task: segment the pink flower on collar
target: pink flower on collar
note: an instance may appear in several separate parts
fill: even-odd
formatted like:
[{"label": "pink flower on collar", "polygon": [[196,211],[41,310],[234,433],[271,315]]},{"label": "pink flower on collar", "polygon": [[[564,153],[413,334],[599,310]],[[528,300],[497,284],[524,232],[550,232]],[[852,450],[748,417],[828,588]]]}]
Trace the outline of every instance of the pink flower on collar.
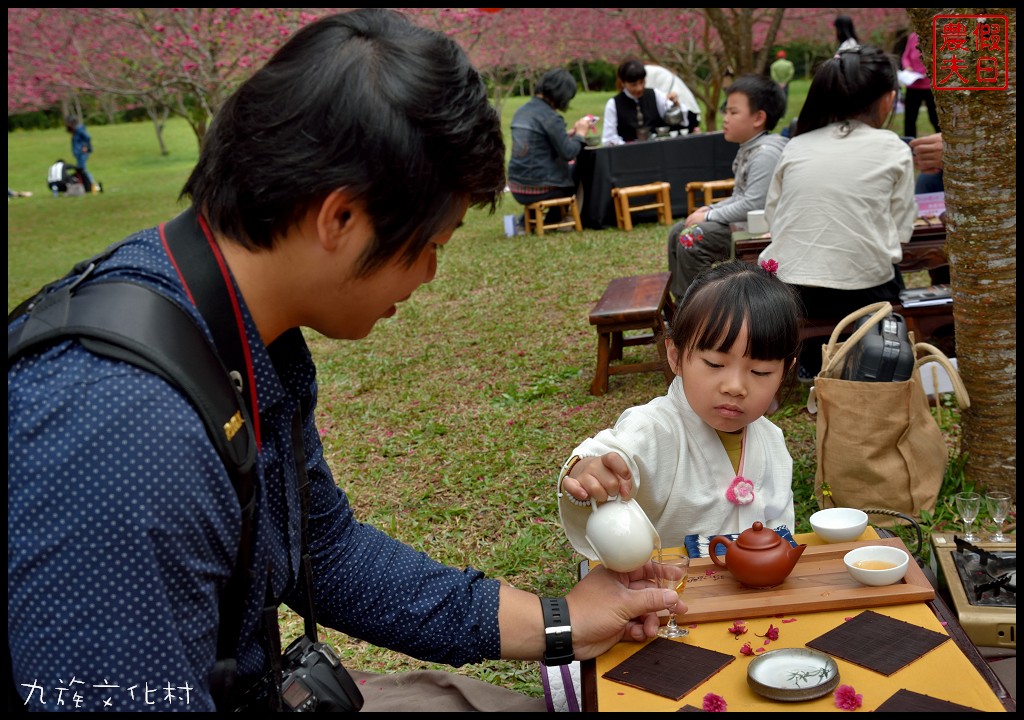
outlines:
[{"label": "pink flower on collar", "polygon": [[754,499],[754,487],[752,481],[738,475],[732,482],[726,492],[726,498],[732,503],[736,505],[744,505],[752,503]]}]

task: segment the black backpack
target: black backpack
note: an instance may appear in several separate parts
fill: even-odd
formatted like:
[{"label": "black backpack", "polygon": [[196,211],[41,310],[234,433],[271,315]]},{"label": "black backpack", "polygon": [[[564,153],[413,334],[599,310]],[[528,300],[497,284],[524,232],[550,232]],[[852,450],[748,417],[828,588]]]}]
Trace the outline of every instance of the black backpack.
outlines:
[{"label": "black backpack", "polygon": [[[9,314],[8,366],[28,351],[72,337],[93,353],[132,363],[162,377],[182,391],[194,405],[233,482],[242,511],[240,544],[233,573],[219,603],[217,661],[209,682],[218,711],[238,709],[240,703],[258,703],[251,708],[282,710],[280,642],[275,601],[268,596],[263,612],[271,670],[261,684],[248,689],[235,687],[235,653],[240,635],[246,589],[249,585],[252,523],[255,507],[253,476],[257,447],[252,421],[253,387],[245,381],[245,342],[228,289],[229,280],[220,265],[195,211],[190,208],[163,226],[165,243],[214,339],[213,347],[190,316],[174,303],[150,288],[126,281],[97,282],[78,288],[98,264],[124,243],[117,243],[99,255],[77,264],[66,278],[78,278],[55,292],[52,282]],[[297,461],[302,518],[300,529],[302,548],[300,580],[306,583],[304,636],[296,639],[285,654],[286,661],[293,656],[293,648],[320,647],[313,604],[306,531],[310,489],[301,460]],[[332,653],[322,656],[329,658],[327,674],[333,681],[318,708],[359,711],[364,703],[358,686]],[[13,679],[13,662],[8,652],[8,710],[25,711]],[[300,413],[294,416],[293,438],[297,458],[303,458]],[[24,314],[29,318],[12,331],[9,324]],[[324,673],[323,667],[307,669],[310,674]],[[258,694],[270,682],[269,695]]]}]

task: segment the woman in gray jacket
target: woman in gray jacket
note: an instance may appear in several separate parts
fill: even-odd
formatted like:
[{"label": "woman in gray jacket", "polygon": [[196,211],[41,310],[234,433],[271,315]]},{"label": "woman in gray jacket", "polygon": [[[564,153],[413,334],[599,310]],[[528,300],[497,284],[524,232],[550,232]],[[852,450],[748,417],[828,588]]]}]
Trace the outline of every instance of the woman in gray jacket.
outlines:
[{"label": "woman in gray jacket", "polygon": [[[565,111],[577,91],[576,81],[566,69],[559,68],[547,71],[537,85],[535,95],[514,114],[511,124],[512,150],[508,171],[508,185],[514,199],[524,206],[538,201],[572,196],[576,191],[576,182],[571,164],[586,143],[585,134],[594,128],[598,118],[585,116],[576,121],[572,129],[567,132],[564,118],[559,113]],[[561,213],[561,208],[553,208],[552,212]],[[558,221],[553,216],[546,221]]]}]

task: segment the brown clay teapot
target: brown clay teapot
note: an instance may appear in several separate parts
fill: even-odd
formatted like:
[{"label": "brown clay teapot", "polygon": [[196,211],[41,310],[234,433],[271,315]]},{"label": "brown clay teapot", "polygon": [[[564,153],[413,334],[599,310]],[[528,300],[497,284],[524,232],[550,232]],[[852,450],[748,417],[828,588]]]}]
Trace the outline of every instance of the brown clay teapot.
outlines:
[{"label": "brown clay teapot", "polygon": [[[709,544],[709,554],[712,561],[718,566],[728,570],[740,583],[751,588],[769,588],[781,584],[792,571],[806,547],[805,543],[794,548],[780,537],[774,530],[764,527],[763,523],[756,521],[752,527],[742,532],[735,542],[724,536],[715,536]],[[725,556],[718,556],[715,549],[722,544],[726,549]]]}]

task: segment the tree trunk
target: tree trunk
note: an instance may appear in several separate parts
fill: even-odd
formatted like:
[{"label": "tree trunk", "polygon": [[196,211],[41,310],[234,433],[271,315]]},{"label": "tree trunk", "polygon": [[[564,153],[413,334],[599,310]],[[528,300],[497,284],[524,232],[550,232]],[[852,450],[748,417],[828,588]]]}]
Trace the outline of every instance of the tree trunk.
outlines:
[{"label": "tree trunk", "polygon": [[[940,10],[944,14],[962,15],[1007,16],[1009,30],[1004,40],[1009,48],[1009,89],[934,90],[944,144],[943,158],[947,229],[946,249],[950,264],[958,366],[971,398],[971,407],[961,414],[961,452],[966,456],[965,475],[968,482],[982,488],[1007,490],[1015,497],[1016,451],[1016,103],[1016,9],[954,8]],[[919,38],[926,67],[932,68],[934,8],[907,8]],[[968,49],[966,61],[973,72],[979,52]]]}]

